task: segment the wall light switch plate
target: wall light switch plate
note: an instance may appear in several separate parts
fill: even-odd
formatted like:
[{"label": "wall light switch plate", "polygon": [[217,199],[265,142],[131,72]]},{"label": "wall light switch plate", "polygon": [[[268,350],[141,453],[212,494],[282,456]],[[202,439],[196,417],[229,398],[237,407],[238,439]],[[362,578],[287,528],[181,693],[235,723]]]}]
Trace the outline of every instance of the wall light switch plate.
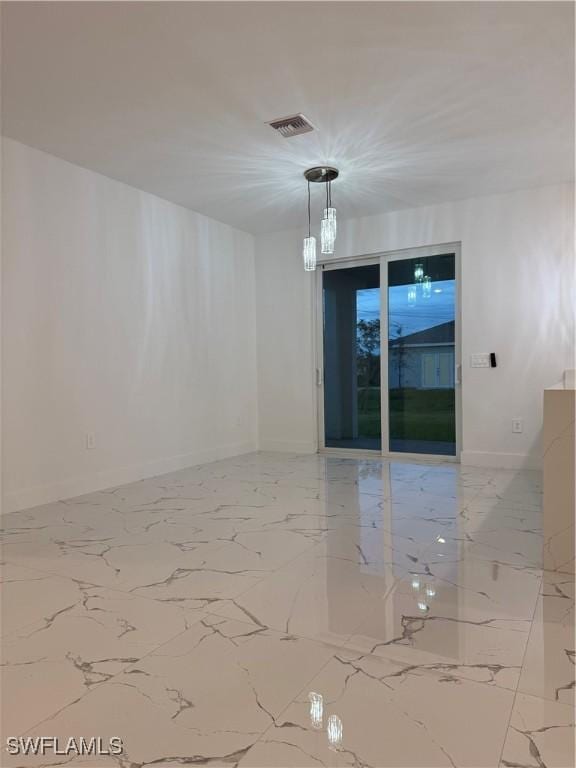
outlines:
[{"label": "wall light switch plate", "polygon": [[490,368],[490,353],[475,353],[470,356],[470,367],[475,368]]},{"label": "wall light switch plate", "polygon": [[85,438],[85,450],[94,450],[96,447],[96,437],[95,433],[86,433]]},{"label": "wall light switch plate", "polygon": [[516,419],[512,419],[512,432],[515,433],[522,433],[523,431],[523,420],[519,418],[514,418]]}]

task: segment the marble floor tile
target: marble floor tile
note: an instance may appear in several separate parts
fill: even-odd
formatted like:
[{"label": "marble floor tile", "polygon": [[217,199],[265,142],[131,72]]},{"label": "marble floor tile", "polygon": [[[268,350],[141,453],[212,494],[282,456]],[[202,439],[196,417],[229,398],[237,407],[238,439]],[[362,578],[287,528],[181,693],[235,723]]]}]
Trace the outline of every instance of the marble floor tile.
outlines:
[{"label": "marble floor tile", "polygon": [[472,556],[467,544],[461,545],[458,550],[452,550],[449,542],[443,541],[428,549],[421,557],[418,566],[414,568],[414,573],[425,576],[441,585],[453,587],[452,598],[446,603],[450,616],[472,620],[500,618],[508,620],[530,621],[533,616],[540,587],[542,570],[530,566],[508,563]]},{"label": "marble floor tile", "polygon": [[[314,642],[266,630],[253,624],[207,616],[194,624],[190,629],[70,705],[30,732],[31,736],[48,731],[64,741],[70,734],[98,733],[107,739],[120,734],[124,748],[122,766],[199,764],[234,765],[307,683],[331,659],[334,649]],[[56,765],[61,758],[29,758],[25,765]],[[17,763],[6,762],[6,768]]]},{"label": "marble floor tile", "polygon": [[419,561],[419,556],[425,548],[422,544],[406,536],[397,536],[383,528],[373,528],[361,526],[343,526],[335,530],[329,531],[323,539],[322,546],[317,548],[317,552],[323,551],[324,556],[346,560],[356,563],[363,572],[376,572],[389,573],[392,568],[394,578],[399,578],[407,573],[410,568]]},{"label": "marble floor tile", "polygon": [[574,706],[575,700],[576,661],[574,579],[570,576],[545,572],[542,587],[530,633],[519,686],[521,692]]},{"label": "marble floor tile", "polygon": [[535,570],[541,570],[543,561],[542,534],[536,531],[522,531],[505,528],[494,530],[475,530],[471,533],[462,526],[452,531],[449,527],[438,533],[438,538],[444,540],[440,548],[433,542],[427,549],[428,563],[437,562],[442,559],[446,562],[480,560],[490,563],[523,567]]},{"label": "marble floor tile", "polygon": [[[184,765],[384,768],[449,766],[491,768],[500,765],[545,768],[573,766],[568,740],[573,734],[574,672],[574,575],[542,571],[541,477],[538,472],[466,467],[458,464],[255,452],[3,516],[2,521],[2,727],[7,736],[120,736],[126,748],[122,756],[11,756],[1,768],[57,765],[88,768],[173,768]],[[329,715],[337,715],[343,722],[342,748],[330,749],[326,731]],[[310,691],[324,696],[323,728],[310,723]]]},{"label": "marble floor tile", "polygon": [[71,579],[160,599],[179,598],[184,594],[190,599],[190,607],[201,607],[203,598],[218,597],[233,597],[257,582],[266,571],[253,562],[253,568],[212,566],[209,559],[227,542],[219,540],[183,546],[178,542],[140,542],[129,536],[119,537],[111,541],[41,541],[37,543],[4,545],[4,557],[21,565],[37,563],[37,567]]},{"label": "marble floor tile", "polygon": [[[406,672],[392,663],[338,652],[297,698],[268,729],[239,762],[242,767],[298,766],[305,768],[312,766],[359,766],[378,768],[457,766],[474,768],[497,765],[506,733],[507,724],[514,696],[513,692],[467,681],[451,681],[433,673],[420,671]],[[323,698],[323,727],[316,729],[311,722],[308,692],[320,693]],[[335,714],[342,722],[342,741],[339,749],[332,749],[327,736],[327,719]]]},{"label": "marble floor tile", "polygon": [[517,694],[500,765],[509,768],[572,768],[575,764],[575,721],[574,708],[568,705],[522,694]]},{"label": "marble floor tile", "polygon": [[376,570],[362,567],[357,561],[331,555],[327,544],[323,542],[231,601],[214,602],[210,606],[211,612],[232,618],[247,616],[260,625],[284,632],[338,645],[348,638],[361,621],[372,611],[379,610],[383,599],[394,583],[394,573],[392,569]]},{"label": "marble floor tile", "polygon": [[504,502],[498,499],[481,497],[476,497],[462,505],[458,515],[462,522],[471,526],[472,530],[476,529],[495,530],[503,528],[526,529],[542,531],[542,509],[539,495],[533,505],[517,504],[508,501]]},{"label": "marble floor tile", "polygon": [[453,673],[516,688],[540,586],[541,572],[534,569],[474,559],[462,553],[454,562],[441,557],[449,543],[444,540],[420,556],[420,562],[414,564],[410,574],[397,581],[379,611],[372,612],[350,640],[351,645],[366,652],[381,654],[415,664],[444,664],[447,671],[452,666]]},{"label": "marble floor tile", "polygon": [[11,702],[9,707],[2,707],[2,733],[19,734],[117,674],[126,667],[185,630],[201,618],[202,614],[173,605],[74,582],[66,584],[66,580],[49,578],[42,586],[49,585],[54,592],[67,600],[69,604],[54,612],[44,591],[41,602],[36,605],[37,616],[34,622],[20,628],[3,638],[0,680],[4,700]]},{"label": "marble floor tile", "polygon": [[467,622],[458,622],[439,616],[420,617],[405,615],[386,616],[385,608],[383,614],[369,618],[345,644],[347,648],[380,658],[402,662],[406,670],[417,669],[435,671],[443,674],[447,680],[460,678],[488,684],[514,691],[518,684],[528,635],[503,622],[494,622],[487,625],[479,625]]},{"label": "marble floor tile", "polygon": [[575,525],[573,524],[567,528],[545,536],[543,546],[543,556],[546,569],[561,573],[576,574],[576,560],[574,553]]},{"label": "marble floor tile", "polygon": [[3,563],[0,570],[2,594],[1,609],[1,636],[9,635],[21,628],[48,617],[57,615],[75,605],[79,598],[78,586],[70,580],[10,563]]}]

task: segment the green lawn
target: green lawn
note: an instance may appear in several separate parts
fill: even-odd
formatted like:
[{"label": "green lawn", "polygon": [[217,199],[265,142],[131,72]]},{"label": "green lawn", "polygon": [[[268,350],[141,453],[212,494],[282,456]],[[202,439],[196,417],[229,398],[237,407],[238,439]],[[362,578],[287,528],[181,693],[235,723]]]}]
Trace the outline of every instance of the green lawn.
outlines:
[{"label": "green lawn", "polygon": [[[445,389],[429,390],[407,389],[392,389],[390,393],[390,438],[395,439],[424,440],[453,442],[455,438],[455,420],[454,391]],[[376,388],[358,389],[358,410],[359,434],[363,437],[380,437],[380,390]]]},{"label": "green lawn", "polygon": [[380,398],[380,388],[371,387],[369,388],[358,388],[358,425],[360,437],[373,437],[377,438],[381,437]]}]

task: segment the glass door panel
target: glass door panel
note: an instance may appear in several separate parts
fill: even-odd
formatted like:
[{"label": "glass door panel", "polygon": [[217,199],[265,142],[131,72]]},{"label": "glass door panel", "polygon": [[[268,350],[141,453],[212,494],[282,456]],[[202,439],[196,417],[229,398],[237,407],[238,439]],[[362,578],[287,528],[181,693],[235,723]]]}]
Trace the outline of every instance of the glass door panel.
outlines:
[{"label": "glass door panel", "polygon": [[388,349],[388,398],[389,450],[395,452],[449,455],[456,455],[455,342],[456,300],[455,254],[446,254],[417,258],[392,260],[387,263]]},{"label": "glass door panel", "polygon": [[371,450],[381,450],[380,337],[380,266],[376,264],[323,271],[322,275],[323,303],[324,393],[324,443],[326,447]]}]

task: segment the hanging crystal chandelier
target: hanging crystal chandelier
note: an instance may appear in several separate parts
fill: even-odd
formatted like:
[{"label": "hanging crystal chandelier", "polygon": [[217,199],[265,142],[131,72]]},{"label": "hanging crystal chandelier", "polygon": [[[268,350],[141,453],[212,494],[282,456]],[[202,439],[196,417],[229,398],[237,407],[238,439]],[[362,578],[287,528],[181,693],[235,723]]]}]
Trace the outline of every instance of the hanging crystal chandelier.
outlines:
[{"label": "hanging crystal chandelier", "polygon": [[311,234],[310,195],[310,183],[324,183],[326,188],[326,203],[321,221],[320,238],[321,254],[333,254],[334,252],[337,229],[336,210],[332,205],[331,192],[331,182],[338,177],[339,172],[336,168],[325,166],[309,168],[304,174],[308,184],[308,237],[304,238],[303,254],[305,271],[313,271],[316,267],[316,239]]}]

